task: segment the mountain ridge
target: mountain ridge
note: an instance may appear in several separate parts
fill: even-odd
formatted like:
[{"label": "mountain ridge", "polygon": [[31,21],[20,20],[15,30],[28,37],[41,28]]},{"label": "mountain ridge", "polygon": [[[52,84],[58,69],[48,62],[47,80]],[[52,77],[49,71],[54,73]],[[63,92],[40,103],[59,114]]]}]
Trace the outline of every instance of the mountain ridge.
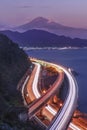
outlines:
[{"label": "mountain ridge", "polygon": [[16,31],[23,32],[33,29],[37,29],[41,30],[48,31],[55,34],[60,35],[68,36],[72,38],[77,38],[75,37],[85,39],[87,38],[87,29],[77,28],[73,27],[69,27],[58,23],[53,21],[51,21],[48,19],[42,17],[38,17],[29,22],[22,25],[18,26],[13,29]]},{"label": "mountain ridge", "polygon": [[10,30],[6,31],[1,31],[0,33],[7,35],[10,39],[19,44],[19,46],[35,47],[71,47],[69,46],[74,47],[87,47],[87,39],[74,38],[66,37],[62,35],[63,36],[59,36],[55,34],[45,31],[41,30],[33,29],[34,30],[29,30],[25,32],[22,33],[9,31]]},{"label": "mountain ridge", "polygon": [[[22,25],[18,26],[19,28],[24,27],[25,28],[31,24],[34,24],[39,25],[39,24],[44,25],[44,23],[46,27],[46,24],[51,24],[49,23],[54,24],[56,24],[60,26],[64,26],[53,21],[51,21],[48,19],[42,17],[38,17],[29,22]],[[32,25],[34,26],[36,25]]]}]

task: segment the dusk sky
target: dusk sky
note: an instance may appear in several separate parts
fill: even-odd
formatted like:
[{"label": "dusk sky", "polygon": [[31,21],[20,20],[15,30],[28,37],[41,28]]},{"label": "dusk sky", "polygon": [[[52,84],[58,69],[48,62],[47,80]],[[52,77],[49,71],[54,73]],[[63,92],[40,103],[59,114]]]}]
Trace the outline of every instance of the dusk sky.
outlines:
[{"label": "dusk sky", "polygon": [[0,0],[0,23],[4,23],[14,25],[20,25],[26,23],[39,16],[41,16],[57,22],[64,25],[75,27],[86,28],[87,30],[87,0]]}]

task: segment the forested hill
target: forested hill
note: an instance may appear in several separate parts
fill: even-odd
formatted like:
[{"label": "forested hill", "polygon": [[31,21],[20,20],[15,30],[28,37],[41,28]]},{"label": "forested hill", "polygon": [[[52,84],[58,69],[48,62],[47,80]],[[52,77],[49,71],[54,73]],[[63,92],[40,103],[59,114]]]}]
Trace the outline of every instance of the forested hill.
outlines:
[{"label": "forested hill", "polygon": [[[17,89],[17,85],[19,81],[25,73],[30,66],[31,66],[31,62],[29,60],[27,55],[23,50],[19,48],[17,44],[13,43],[10,39],[5,36],[1,34],[0,35],[0,115],[3,111],[4,113],[4,108],[6,111],[8,104],[12,105],[10,103],[12,102],[14,105],[14,100],[18,98],[19,98],[18,92]],[[19,100],[21,100],[20,98]]]},{"label": "forested hill", "polygon": [[28,57],[23,50],[19,48],[17,44],[13,43],[10,39],[5,36],[1,34],[0,35],[0,90],[2,87],[2,89],[4,88],[5,89],[8,85],[11,90],[12,88],[13,90],[14,86],[15,88],[18,82],[24,74],[28,68],[31,64],[31,63],[28,59]]},{"label": "forested hill", "polygon": [[68,37],[64,36],[60,36],[46,31],[34,29],[32,30],[30,30],[23,33],[8,31],[10,30],[0,32],[6,35],[12,40],[15,42],[16,42],[20,45],[19,46],[36,47],[87,47],[87,39],[73,38]]}]

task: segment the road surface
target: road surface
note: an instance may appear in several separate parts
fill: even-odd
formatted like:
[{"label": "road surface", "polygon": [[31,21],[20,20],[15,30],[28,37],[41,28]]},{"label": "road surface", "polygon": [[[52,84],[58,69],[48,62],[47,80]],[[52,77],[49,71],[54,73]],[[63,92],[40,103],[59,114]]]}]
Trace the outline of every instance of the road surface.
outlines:
[{"label": "road surface", "polygon": [[57,67],[58,67],[63,70],[67,77],[69,84],[68,88],[69,86],[69,88],[67,97],[60,112],[60,113],[57,114],[54,119],[50,126],[49,125],[48,130],[65,130],[66,129],[69,122],[72,116],[75,109],[76,109],[78,96],[78,91],[77,86],[78,88],[76,81],[71,73],[63,67],[58,65],[52,64],[50,65]]},{"label": "road surface", "polygon": [[[35,98],[37,97],[38,99],[29,106],[29,113],[28,113],[31,118],[39,109],[42,105],[46,105],[45,104],[49,99],[51,96],[55,95],[57,89],[60,88],[61,85],[63,81],[64,76],[64,72],[68,80],[69,85],[68,86],[68,93],[64,103],[62,107],[62,108],[59,113],[57,113],[54,119],[51,124],[48,128],[47,130],[65,130],[67,128],[68,124],[69,123],[75,109],[77,105],[78,93],[78,91],[77,86],[78,88],[76,81],[71,73],[65,68],[59,65],[38,60],[37,61],[37,62],[41,62],[42,63],[47,64],[53,67],[58,71],[59,71],[60,69],[59,76],[52,86],[52,87],[48,89],[47,93],[46,93],[41,96],[40,95],[38,92],[38,88],[34,86],[33,91]],[[80,130],[78,128],[76,129],[75,126],[72,124],[69,125],[74,128],[75,128],[75,130],[76,130]],[[39,77],[39,72],[37,72],[41,70],[40,69],[36,69],[36,72]],[[37,87],[37,85],[38,77],[36,76],[37,77],[35,81]],[[48,110],[50,106],[48,106],[47,108]],[[51,111],[52,113],[53,111],[50,107]],[[37,90],[37,94],[35,94],[36,92]],[[31,85],[33,84],[32,82]],[[36,91],[35,89],[36,88]]]}]

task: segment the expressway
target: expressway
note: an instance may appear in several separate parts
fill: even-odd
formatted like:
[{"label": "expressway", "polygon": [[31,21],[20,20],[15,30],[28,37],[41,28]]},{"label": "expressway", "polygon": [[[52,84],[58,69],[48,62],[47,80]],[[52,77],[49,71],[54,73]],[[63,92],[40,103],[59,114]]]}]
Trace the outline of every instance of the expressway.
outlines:
[{"label": "expressway", "polygon": [[[45,108],[52,114],[53,114],[54,117],[57,113],[57,111],[56,111],[49,105],[47,105]],[[41,96],[41,95],[38,90],[37,85],[34,90],[33,88],[33,92],[36,93],[37,91],[36,98],[42,97]],[[70,128],[74,130],[80,130],[77,126],[72,123],[70,123],[69,128]],[[68,75],[73,76],[69,74],[69,71],[67,75],[70,76]],[[65,71],[66,73],[66,68]]]},{"label": "expressway", "polygon": [[25,80],[25,81],[22,86],[22,90],[21,91],[24,102],[25,107],[26,106],[32,102],[36,99],[37,91],[34,93],[33,92],[35,88],[36,86],[37,88],[38,83],[38,79],[40,71],[40,64],[36,63],[33,63],[35,66],[33,70],[31,75],[30,76],[28,75]]},{"label": "expressway", "polygon": [[[37,72],[36,72],[37,74],[35,74],[35,79],[34,79],[33,85],[32,84],[33,92],[36,98],[36,99],[39,99],[42,96],[41,93],[39,92],[39,90],[38,90],[38,85],[37,84],[38,84],[38,80],[39,80],[40,64],[37,63],[33,63],[38,66]],[[49,109],[49,106],[51,108],[50,105],[49,105],[44,108]],[[52,111],[54,112],[53,108]],[[56,114],[56,111],[55,114]],[[38,74],[38,75],[37,75]]]},{"label": "expressway", "polygon": [[36,98],[38,96],[39,99],[40,95],[38,92],[38,83],[40,71],[41,68],[39,67],[41,67],[40,64],[36,63],[33,63],[37,66],[37,70],[35,74],[35,78],[34,78],[32,86],[32,90]]},{"label": "expressway", "polygon": [[[49,105],[45,107],[50,113],[51,114],[54,116],[57,114],[57,111],[53,109],[51,105]],[[82,130],[75,125],[76,124],[71,123],[69,124],[69,128],[70,128],[74,130]],[[46,114],[47,114],[47,113],[46,112]],[[52,119],[51,118],[51,120],[52,120]]]},{"label": "expressway", "polygon": [[22,96],[24,103],[25,106],[27,106],[27,103],[25,98],[24,91],[26,85],[29,79],[29,75],[28,75],[25,80],[25,81],[22,86],[22,91],[21,89]]},{"label": "expressway", "polygon": [[[72,116],[77,104],[78,94],[78,89],[77,89],[78,87],[76,81],[71,73],[65,68],[61,66],[57,65],[56,65],[52,63],[44,62],[47,64],[49,64],[57,69],[57,68],[59,69],[60,67],[60,70],[63,70],[67,77],[69,84],[69,89],[67,97],[60,112],[61,113],[58,113],[55,117],[53,121],[48,129],[49,130],[62,130],[66,129],[67,126]],[[75,125],[74,127],[72,123],[70,126],[71,127],[76,128]],[[49,106],[46,108],[49,109]],[[42,62],[41,60],[40,62]],[[52,113],[52,110],[51,111]]]},{"label": "expressway", "polygon": [[[52,87],[49,88],[47,92],[48,93],[46,93],[41,96],[40,96],[39,92],[36,96],[38,99],[34,101],[36,102],[33,102],[33,103],[29,105],[29,112],[28,112],[30,119],[37,111],[37,109],[38,111],[40,107],[46,104],[46,103],[52,95],[53,97],[57,91],[59,91],[60,88],[64,78],[64,74],[62,70],[58,68],[57,69],[58,73],[59,73],[58,77],[52,86]],[[34,89],[34,93],[36,93],[37,89]]]},{"label": "expressway", "polygon": [[[33,86],[33,93],[36,99],[37,96],[38,99],[34,101],[30,106],[29,104],[29,111],[28,113],[31,118],[38,110],[42,105],[46,105],[45,104],[49,99],[49,98],[55,94],[57,89],[60,88],[61,85],[63,81],[64,77],[64,72],[68,80],[69,86],[69,88],[67,96],[63,105],[59,113],[57,113],[54,119],[51,124],[48,128],[47,130],[65,130],[72,116],[77,104],[78,94],[77,84],[72,74],[65,68],[61,66],[55,64],[42,61],[38,60],[36,60],[37,63],[42,62],[46,64],[48,64],[53,67],[58,71],[59,71],[59,75],[57,79],[54,83],[51,88],[48,89],[47,93],[46,93],[41,96],[40,95],[38,92],[38,88],[37,88]],[[37,68],[34,73],[35,73],[36,71],[38,76],[40,70],[39,68],[37,72]],[[35,81],[35,86],[37,86],[37,84],[36,84],[38,80],[37,77]],[[51,109],[51,112],[55,113],[54,112],[48,105],[47,109]],[[73,124],[71,124],[71,128],[72,127],[74,128]],[[74,130],[78,130],[80,129],[76,129]],[[37,90],[34,89],[36,88]],[[30,93],[29,90],[28,92]]]},{"label": "expressway", "polygon": [[48,130],[65,130],[70,120],[77,105],[78,93],[77,85],[76,81],[71,73],[68,72],[64,67],[57,65],[51,63],[52,66],[58,67],[63,70],[67,77],[69,84],[69,88],[67,97],[60,112],[61,113],[57,113],[54,119],[51,124],[48,128]]}]

